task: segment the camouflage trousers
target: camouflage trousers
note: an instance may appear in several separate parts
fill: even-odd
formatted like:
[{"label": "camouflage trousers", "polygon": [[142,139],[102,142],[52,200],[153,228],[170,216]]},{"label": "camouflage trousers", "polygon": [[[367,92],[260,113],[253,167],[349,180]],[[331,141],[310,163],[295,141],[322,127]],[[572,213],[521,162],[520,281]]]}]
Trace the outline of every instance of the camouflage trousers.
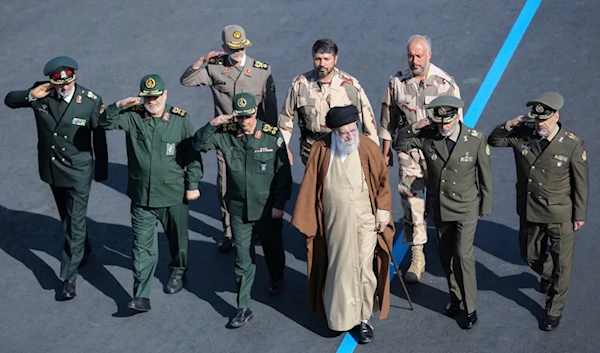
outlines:
[{"label": "camouflage trousers", "polygon": [[426,177],[427,173],[426,164],[423,154],[419,149],[411,149],[408,153],[398,152],[399,166],[399,181],[398,188],[404,213],[404,231],[403,242],[409,245],[424,245],[427,241],[427,231],[425,215],[425,199],[424,190],[426,183]]}]

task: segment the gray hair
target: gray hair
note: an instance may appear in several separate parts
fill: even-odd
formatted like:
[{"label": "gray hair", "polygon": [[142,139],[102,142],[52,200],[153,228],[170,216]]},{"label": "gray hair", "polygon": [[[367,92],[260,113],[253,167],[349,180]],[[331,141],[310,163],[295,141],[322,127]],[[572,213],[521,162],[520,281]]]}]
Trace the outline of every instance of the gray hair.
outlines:
[{"label": "gray hair", "polygon": [[431,52],[432,46],[431,41],[429,37],[424,35],[420,35],[419,34],[415,35],[412,35],[409,39],[407,43],[407,46],[412,42],[415,40],[419,40],[419,39],[424,41],[429,52],[430,50]]}]

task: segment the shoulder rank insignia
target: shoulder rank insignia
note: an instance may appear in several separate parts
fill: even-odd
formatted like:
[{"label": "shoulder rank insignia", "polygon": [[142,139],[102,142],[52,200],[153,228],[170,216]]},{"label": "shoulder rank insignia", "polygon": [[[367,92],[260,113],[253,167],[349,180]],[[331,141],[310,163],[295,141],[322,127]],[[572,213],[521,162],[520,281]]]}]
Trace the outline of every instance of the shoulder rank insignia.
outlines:
[{"label": "shoulder rank insignia", "polygon": [[253,65],[255,68],[266,69],[270,66],[269,65],[260,61],[256,60],[255,60]]},{"label": "shoulder rank insignia", "polygon": [[472,129],[470,133],[470,135],[479,139],[482,139],[482,134],[476,130],[474,129]]},{"label": "shoulder rank insignia", "polygon": [[106,105],[102,104],[99,110],[99,114],[103,114],[105,110],[105,106]]},{"label": "shoulder rank insignia", "polygon": [[569,132],[567,136],[568,136],[568,138],[573,140],[578,141],[579,139],[576,135],[571,132]]},{"label": "shoulder rank insignia", "polygon": [[263,126],[263,132],[268,133],[272,135],[276,135],[278,130],[279,130],[278,127],[271,126],[270,124],[265,123]]},{"label": "shoulder rank insignia", "polygon": [[143,104],[138,104],[140,105],[134,105],[129,108],[129,110],[133,111],[144,112],[145,110],[145,108]]},{"label": "shoulder rank insignia", "polygon": [[176,114],[182,117],[185,117],[186,113],[186,111],[181,109],[177,107],[172,107],[171,112],[174,114]]},{"label": "shoulder rank insignia", "polygon": [[217,57],[219,58],[214,58],[210,59],[208,63],[210,64],[223,65],[225,61],[224,61],[223,57]]},{"label": "shoulder rank insignia", "polygon": [[97,99],[97,97],[92,91],[88,91],[87,96],[89,98],[95,100]]},{"label": "shoulder rank insignia", "polygon": [[238,124],[236,123],[228,123],[220,125],[221,130],[224,132],[228,132],[233,133],[237,131],[238,129]]}]

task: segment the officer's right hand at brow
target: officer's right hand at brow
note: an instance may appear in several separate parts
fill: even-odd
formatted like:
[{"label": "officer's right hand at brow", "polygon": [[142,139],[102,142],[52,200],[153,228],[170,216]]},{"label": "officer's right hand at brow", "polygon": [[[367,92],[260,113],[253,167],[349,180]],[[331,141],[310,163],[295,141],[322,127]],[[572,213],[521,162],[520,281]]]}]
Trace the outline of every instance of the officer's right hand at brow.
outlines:
[{"label": "officer's right hand at brow", "polygon": [[35,99],[39,99],[43,98],[47,96],[51,93],[52,89],[52,84],[50,83],[45,83],[34,88],[30,91],[30,95]]},{"label": "officer's right hand at brow", "polygon": [[210,51],[209,53],[204,56],[200,57],[192,66],[192,68],[197,69],[201,68],[205,62],[209,61],[210,59],[218,57],[224,54],[225,54],[225,52],[219,51]]},{"label": "officer's right hand at brow", "polygon": [[413,130],[418,130],[422,129],[427,126],[429,126],[432,122],[430,118],[426,118],[419,120],[412,125]]},{"label": "officer's right hand at brow", "polygon": [[210,121],[210,124],[215,127],[227,122],[228,122],[232,119],[232,115],[221,115],[216,117]]},{"label": "officer's right hand at brow", "polygon": [[116,107],[124,109],[128,108],[132,106],[140,104],[141,100],[139,97],[129,97],[118,101],[115,103]]}]

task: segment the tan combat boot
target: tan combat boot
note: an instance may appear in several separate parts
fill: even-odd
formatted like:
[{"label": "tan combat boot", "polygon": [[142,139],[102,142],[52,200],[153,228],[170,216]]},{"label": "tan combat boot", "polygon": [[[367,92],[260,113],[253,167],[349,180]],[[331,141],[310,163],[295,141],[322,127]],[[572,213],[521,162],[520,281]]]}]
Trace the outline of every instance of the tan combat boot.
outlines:
[{"label": "tan combat boot", "polygon": [[420,281],[422,273],[425,271],[425,265],[426,265],[424,252],[423,251],[423,245],[413,245],[411,247],[412,255],[412,259],[411,264],[405,275],[406,282],[411,283],[416,283]]}]

